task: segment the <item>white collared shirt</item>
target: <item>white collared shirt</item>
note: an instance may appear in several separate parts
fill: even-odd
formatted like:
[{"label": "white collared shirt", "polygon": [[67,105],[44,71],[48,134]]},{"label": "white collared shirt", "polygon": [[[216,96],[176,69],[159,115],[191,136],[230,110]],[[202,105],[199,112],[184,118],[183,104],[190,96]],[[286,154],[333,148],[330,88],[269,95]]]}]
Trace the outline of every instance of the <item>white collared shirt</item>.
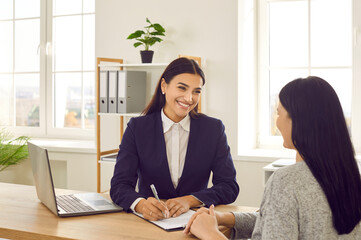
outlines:
[{"label": "white collared shirt", "polygon": [[169,169],[173,184],[174,188],[176,188],[183,171],[187,149],[189,137],[190,127],[190,119],[189,115],[188,115],[178,123],[174,122],[165,115],[163,109],[161,111],[161,115],[163,126],[163,130],[166,148],[167,157],[168,161]]},{"label": "white collared shirt", "polygon": [[[187,150],[190,128],[190,119],[189,115],[188,115],[178,123],[175,123],[167,117],[164,113],[162,108],[161,112],[161,116],[164,136],[166,148],[166,152],[168,161],[169,169],[172,181],[174,188],[176,188],[184,168],[185,159]],[[134,213],[135,207],[142,198],[138,198],[131,204],[130,208]],[[178,135],[178,139],[176,139],[176,135]],[[178,128],[178,133],[176,132]]]}]

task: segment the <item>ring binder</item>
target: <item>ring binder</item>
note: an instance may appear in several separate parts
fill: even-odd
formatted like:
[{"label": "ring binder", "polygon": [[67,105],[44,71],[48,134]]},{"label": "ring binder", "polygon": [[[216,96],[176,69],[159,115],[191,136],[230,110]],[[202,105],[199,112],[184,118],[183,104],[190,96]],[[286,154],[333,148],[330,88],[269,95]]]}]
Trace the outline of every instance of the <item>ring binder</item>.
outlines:
[{"label": "ring binder", "polygon": [[118,113],[124,113],[141,112],[145,107],[146,83],[146,71],[118,71],[118,99],[117,103]]},{"label": "ring binder", "polygon": [[107,113],[108,111],[108,71],[100,71],[99,76],[99,111],[103,113]]},{"label": "ring binder", "polygon": [[118,76],[117,71],[109,71],[108,76],[109,81],[108,96],[108,112],[111,113],[117,113],[117,94],[118,90],[117,85],[117,78]]}]

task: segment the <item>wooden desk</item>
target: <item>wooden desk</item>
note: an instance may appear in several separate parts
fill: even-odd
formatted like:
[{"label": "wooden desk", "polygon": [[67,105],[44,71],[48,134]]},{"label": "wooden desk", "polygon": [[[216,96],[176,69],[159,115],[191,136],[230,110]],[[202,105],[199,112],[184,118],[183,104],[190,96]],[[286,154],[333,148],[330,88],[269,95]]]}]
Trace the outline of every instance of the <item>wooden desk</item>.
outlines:
[{"label": "wooden desk", "polygon": [[[76,217],[60,218],[56,216],[49,210],[38,200],[34,186],[0,183],[0,238],[19,239],[25,240],[72,239],[85,239],[89,240],[110,239],[191,239],[195,237],[184,235],[182,231],[167,232],[152,224],[134,215],[125,212]],[[244,207],[239,207],[228,205],[216,206],[216,209],[220,211],[254,211],[254,208]],[[57,194],[69,194],[79,192],[77,191],[56,189]]]}]

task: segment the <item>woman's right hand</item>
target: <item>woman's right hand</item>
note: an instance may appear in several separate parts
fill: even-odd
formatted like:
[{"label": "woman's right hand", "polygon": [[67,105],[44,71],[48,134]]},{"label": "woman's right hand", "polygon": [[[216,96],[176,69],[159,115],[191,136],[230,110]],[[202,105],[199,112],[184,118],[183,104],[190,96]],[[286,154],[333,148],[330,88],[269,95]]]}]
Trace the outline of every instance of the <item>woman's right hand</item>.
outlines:
[{"label": "woman's right hand", "polygon": [[190,228],[195,218],[199,215],[203,213],[209,213],[209,209],[204,207],[203,207],[199,209],[192,215],[187,224],[186,227],[183,232],[186,234],[189,234],[190,232]]},{"label": "woman's right hand", "polygon": [[190,232],[197,237],[201,239],[227,239],[219,230],[218,228],[216,212],[214,210],[214,205],[212,205],[209,209],[203,208],[199,209],[195,214],[193,214],[187,225],[187,226],[184,231],[184,233],[188,234]]},{"label": "woman's right hand", "polygon": [[169,216],[169,212],[164,202],[163,201],[159,201],[153,197],[149,197],[148,199],[141,199],[135,207],[135,211],[142,214],[145,219],[149,220],[154,221],[166,218],[170,217]]}]

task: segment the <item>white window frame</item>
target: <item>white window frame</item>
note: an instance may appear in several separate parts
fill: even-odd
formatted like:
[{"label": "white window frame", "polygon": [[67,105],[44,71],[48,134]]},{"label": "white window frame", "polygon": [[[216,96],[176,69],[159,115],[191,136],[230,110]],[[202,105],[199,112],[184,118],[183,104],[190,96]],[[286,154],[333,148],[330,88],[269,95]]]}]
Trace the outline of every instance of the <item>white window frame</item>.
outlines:
[{"label": "white window frame", "polygon": [[238,1],[238,141],[238,155],[247,155],[248,150],[256,148],[256,138],[257,126],[256,122],[257,118],[257,108],[256,110],[257,102],[257,73],[256,69],[257,57],[256,55],[257,51],[257,43],[256,45],[257,35],[256,27],[257,21],[256,0]]},{"label": "white window frame", "polygon": [[361,17],[360,13],[361,11],[361,2],[357,0],[353,0],[352,7],[353,5],[353,19],[352,17],[353,25],[353,72],[352,70],[353,76],[353,81],[352,104],[352,112],[351,125],[352,130],[351,135],[352,133],[352,139],[356,153],[361,153],[361,67],[360,69],[361,63]]},{"label": "white window frame", "polygon": [[[52,37],[53,9],[52,0],[40,0],[40,43],[39,47],[40,61],[40,91],[39,89],[40,96],[39,127],[14,126],[6,127],[15,135],[25,135],[37,138],[51,138],[74,139],[84,139],[91,140],[95,139],[95,127],[90,129],[72,128],[55,128],[55,113],[54,115],[55,108],[54,87],[52,63],[53,59],[52,44]],[[13,107],[11,114],[15,116],[14,109]],[[96,68],[94,67],[94,76],[96,73]],[[96,65],[94,55],[94,65]],[[14,96],[11,101],[15,100]],[[14,102],[10,103],[15,106]],[[85,73],[89,71],[81,71]]]},{"label": "white window frame", "polygon": [[[47,135],[49,137],[56,137],[76,139],[95,139],[95,126],[91,129],[69,128],[55,128],[55,103],[54,90],[53,69],[53,55],[52,46],[53,38],[52,40],[53,28],[52,24],[53,22],[53,9],[52,0],[47,0],[47,19],[50,19],[47,22],[47,37],[49,44],[50,42],[49,53],[47,56],[47,69],[46,73],[47,83],[47,102],[52,104],[46,105],[47,113],[47,124],[48,128]],[[96,68],[94,67],[94,76],[96,73]],[[74,15],[80,15],[78,14],[70,14],[69,16]],[[82,93],[82,99],[84,102],[83,93]],[[94,55],[94,65],[96,65]],[[82,91],[83,89],[83,80],[82,82]],[[82,71],[82,76],[83,73],[88,71]],[[84,108],[83,103],[81,108]],[[63,16],[67,16],[69,15],[61,15]],[[83,60],[83,54],[82,56],[82,62]]]},{"label": "white window frame", "polygon": [[[239,87],[238,130],[238,155],[242,155],[252,149],[267,149],[280,150],[284,149],[282,146],[283,141],[281,136],[266,136],[265,132],[269,129],[265,127],[269,122],[269,116],[262,113],[269,112],[269,91],[268,68],[269,51],[268,50],[268,39],[269,33],[267,24],[268,14],[267,1],[291,1],[289,0],[249,0],[253,1],[254,9],[254,32],[255,44],[253,52],[255,57],[254,64],[255,70],[253,76],[245,79],[242,70],[245,70],[245,66],[242,60],[242,36],[247,35],[243,31],[243,24],[242,13],[244,4],[239,3],[239,61]],[[357,0],[352,0],[352,7],[353,14],[352,18],[353,28],[352,73],[353,75],[352,84],[352,104],[351,131],[352,139],[356,153],[361,154],[361,68],[356,66],[361,66],[361,15],[357,13],[361,12],[361,2]],[[247,92],[247,104],[242,100]],[[252,108],[258,109],[252,113]],[[244,120],[246,115],[249,120]]]},{"label": "white window frame", "polygon": [[[47,0],[40,0],[40,42],[38,50],[40,61],[40,72],[39,70],[40,77],[40,81],[39,83],[40,87],[39,91],[40,97],[40,102],[39,109],[45,109],[45,99],[46,95],[45,88],[45,63],[45,47],[46,35],[45,36],[46,16],[45,17],[46,10],[44,2]],[[16,126],[16,112],[13,111],[16,109],[16,103],[15,92],[14,90],[11,100],[10,98],[10,103],[13,107],[10,110],[10,114],[12,117],[10,118],[15,125],[13,126],[4,126],[8,129],[16,136],[22,135],[31,136],[31,137],[36,136],[46,136],[46,127],[45,125],[46,117],[45,111],[39,111],[39,127]],[[15,0],[13,3],[13,48],[14,46],[13,54],[14,56],[15,46]],[[13,77],[12,85],[12,89],[15,90],[15,82]],[[13,58],[13,70],[15,66],[15,58]],[[30,18],[23,18],[26,19],[32,19]],[[12,73],[15,73],[14,69]]]}]

